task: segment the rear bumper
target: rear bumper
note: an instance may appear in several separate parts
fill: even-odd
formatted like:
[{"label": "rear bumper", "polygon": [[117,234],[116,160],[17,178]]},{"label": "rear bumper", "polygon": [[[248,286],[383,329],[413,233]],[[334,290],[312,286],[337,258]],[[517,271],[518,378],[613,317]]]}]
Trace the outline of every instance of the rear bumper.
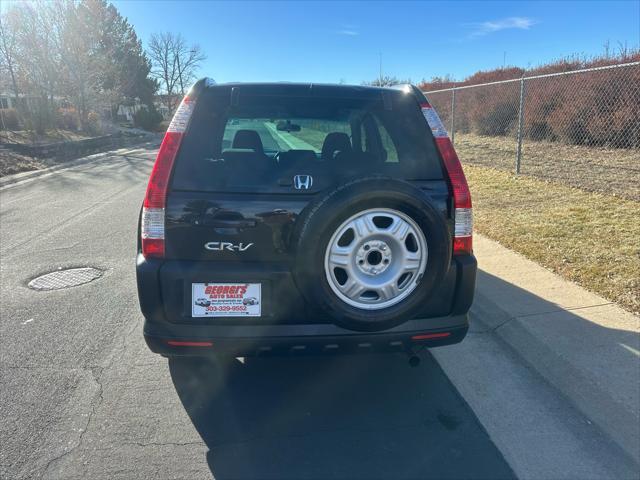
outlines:
[{"label": "rear bumper", "polygon": [[[191,317],[188,309],[176,309],[171,315],[167,315],[166,304],[183,305],[192,281],[205,281],[212,276],[208,270],[200,271],[202,264],[190,262],[147,260],[139,254],[137,265],[138,293],[142,312],[145,318],[144,337],[150,349],[154,352],[166,355],[204,355],[213,353],[232,354],[239,356],[298,353],[343,353],[401,351],[413,345],[422,345],[432,347],[458,343],[465,337],[469,325],[468,312],[474,296],[477,262],[473,256],[454,257],[450,271],[440,290],[430,304],[424,306],[429,315],[422,315],[391,329],[377,332],[365,333],[344,329],[332,323],[325,323],[326,319],[303,315],[299,323],[267,322],[247,324],[232,322],[201,323]],[[277,279],[272,297],[280,299],[286,296],[281,292],[293,289],[290,275],[284,268],[282,272],[267,271],[264,278]],[[216,272],[217,281],[237,281],[248,278],[260,280],[256,271],[238,272],[236,267],[233,273]],[[163,271],[167,277],[164,291],[161,287]],[[304,312],[304,308],[298,308],[298,312]]]},{"label": "rear bumper", "polygon": [[219,354],[241,356],[253,356],[279,354],[365,353],[404,351],[411,347],[418,346],[436,347],[458,343],[465,337],[469,326],[467,314],[453,316],[411,320],[395,328],[375,333],[361,333],[343,329],[333,324],[281,325],[265,326],[250,325],[244,326],[181,326],[161,324],[145,321],[144,336],[146,343],[153,352],[166,355],[198,355]]}]

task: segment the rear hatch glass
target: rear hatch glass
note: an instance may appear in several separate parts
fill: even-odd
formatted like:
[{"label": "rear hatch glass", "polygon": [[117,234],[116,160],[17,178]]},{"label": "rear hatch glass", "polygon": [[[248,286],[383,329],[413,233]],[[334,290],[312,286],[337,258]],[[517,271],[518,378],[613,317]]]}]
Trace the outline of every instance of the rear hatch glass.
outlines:
[{"label": "rear hatch glass", "polygon": [[240,89],[207,89],[198,99],[191,123],[179,153],[172,179],[172,189],[187,191],[255,192],[268,191],[317,191],[346,178],[377,174],[408,180],[429,180],[442,179],[442,171],[433,139],[415,99],[400,92],[381,93],[378,89],[355,98],[307,93],[267,95]]}]

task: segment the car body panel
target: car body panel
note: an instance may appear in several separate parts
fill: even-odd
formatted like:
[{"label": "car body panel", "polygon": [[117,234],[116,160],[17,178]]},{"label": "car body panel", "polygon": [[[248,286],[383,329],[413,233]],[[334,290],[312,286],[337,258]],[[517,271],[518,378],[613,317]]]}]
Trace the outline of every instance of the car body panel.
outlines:
[{"label": "car body panel", "polygon": [[[337,342],[345,352],[358,343],[375,343],[384,351],[391,341],[407,347],[416,333],[433,332],[438,334],[422,343],[434,346],[457,342],[463,338],[468,328],[468,311],[473,298],[477,265],[473,255],[454,256],[446,273],[437,288],[410,320],[394,328],[369,334],[362,334],[336,326],[328,315],[310,305],[297,287],[294,274],[296,253],[294,237],[297,222],[309,204],[325,191],[341,180],[322,171],[314,172],[312,161],[308,170],[277,170],[255,191],[232,188],[199,190],[198,183],[181,182],[177,187],[173,181],[167,193],[165,212],[165,258],[144,258],[138,245],[137,268],[138,291],[141,309],[145,319],[144,334],[151,349],[163,354],[191,354],[201,351],[185,345],[169,345],[169,341],[212,343],[222,350],[258,354],[257,345],[280,351],[303,342],[303,350],[311,351]],[[250,101],[256,96],[282,95],[325,98],[378,98],[385,107],[397,101],[408,102],[399,93],[377,88],[361,87],[320,86],[308,84],[232,84],[205,88],[200,94],[215,97],[223,107]],[[192,299],[192,283],[234,283],[239,282],[261,284],[261,317],[192,317],[192,304],[206,299]],[[438,168],[430,170],[433,178],[404,179],[425,192],[445,220],[449,233],[453,235],[453,197],[437,156]],[[308,189],[296,189],[295,175],[313,175]],[[417,109],[422,94],[414,92]],[[425,135],[431,135],[425,126]]]}]

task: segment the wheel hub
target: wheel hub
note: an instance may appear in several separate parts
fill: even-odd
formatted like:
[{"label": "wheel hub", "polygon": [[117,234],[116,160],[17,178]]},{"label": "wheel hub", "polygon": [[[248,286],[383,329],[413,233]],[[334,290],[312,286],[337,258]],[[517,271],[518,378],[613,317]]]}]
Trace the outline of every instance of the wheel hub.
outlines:
[{"label": "wheel hub", "polygon": [[354,307],[369,310],[377,310],[392,306],[402,301],[414,291],[421,279],[426,267],[428,254],[426,238],[417,223],[408,215],[401,211],[384,208],[377,208],[359,212],[344,221],[332,236],[326,248],[325,259],[325,273],[330,287],[341,300]]},{"label": "wheel hub", "polygon": [[362,244],[357,251],[356,256],[356,263],[359,270],[365,274],[374,276],[383,273],[391,265],[392,257],[392,253],[391,249],[387,243],[381,240],[372,240]]}]

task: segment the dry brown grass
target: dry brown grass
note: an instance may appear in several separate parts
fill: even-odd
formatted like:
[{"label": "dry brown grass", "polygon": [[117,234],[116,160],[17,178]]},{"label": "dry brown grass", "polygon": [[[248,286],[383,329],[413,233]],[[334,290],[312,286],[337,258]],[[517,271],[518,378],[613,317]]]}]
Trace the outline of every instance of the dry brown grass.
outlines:
[{"label": "dry brown grass", "polygon": [[93,137],[92,135],[88,135],[81,132],[66,130],[50,130],[42,134],[38,134],[33,131],[28,131],[0,131],[0,143],[17,143],[31,145],[45,144],[66,141],[73,141],[82,140]]},{"label": "dry brown grass", "polygon": [[4,149],[0,149],[0,177],[25,171],[36,170],[46,167],[46,163],[41,160],[33,158]]},{"label": "dry brown grass", "polygon": [[588,192],[563,185],[524,176],[517,177],[507,172],[481,166],[466,164],[465,169],[473,197],[476,230],[594,292],[618,303],[633,312],[640,312],[640,222],[638,218],[640,203],[610,195]]},{"label": "dry brown grass", "polygon": [[[629,149],[613,149],[566,145],[547,142],[535,142],[526,140],[523,144],[521,167],[522,174],[568,185],[590,191],[604,193],[634,200],[640,201],[640,151]],[[516,138],[479,136],[475,134],[463,134],[457,133],[455,137],[455,147],[463,163],[467,164],[471,163],[513,172],[515,167]]]}]

